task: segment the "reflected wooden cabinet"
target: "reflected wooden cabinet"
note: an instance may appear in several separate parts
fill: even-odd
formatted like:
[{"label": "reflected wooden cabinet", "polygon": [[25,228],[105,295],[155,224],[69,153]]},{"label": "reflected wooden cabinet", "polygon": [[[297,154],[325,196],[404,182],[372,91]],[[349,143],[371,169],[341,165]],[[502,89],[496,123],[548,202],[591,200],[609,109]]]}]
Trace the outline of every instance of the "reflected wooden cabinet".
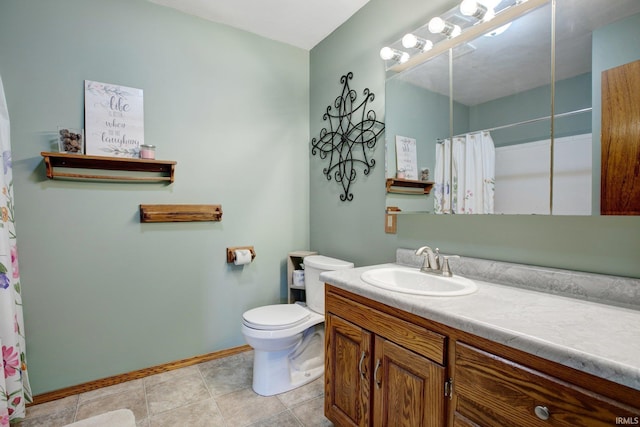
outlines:
[{"label": "reflected wooden cabinet", "polygon": [[[366,306],[346,300],[336,295],[327,294],[325,398],[325,415],[338,426],[350,426],[439,427],[445,425],[445,367],[426,356],[431,355],[441,363],[444,352],[444,341],[443,337],[404,320]],[[358,326],[367,318],[366,327]],[[426,338],[427,346],[419,341]]]},{"label": "reflected wooden cabinet", "polygon": [[607,70],[602,73],[602,114],[601,149],[601,215],[640,215],[640,143],[640,125],[640,105],[636,96],[630,95],[640,93],[640,60]]}]

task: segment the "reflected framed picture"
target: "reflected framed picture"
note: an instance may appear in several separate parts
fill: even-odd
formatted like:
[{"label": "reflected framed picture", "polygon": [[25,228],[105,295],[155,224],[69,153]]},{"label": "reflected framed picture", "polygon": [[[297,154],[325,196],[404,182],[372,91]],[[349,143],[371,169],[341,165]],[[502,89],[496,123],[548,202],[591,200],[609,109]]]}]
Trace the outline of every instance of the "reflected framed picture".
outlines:
[{"label": "reflected framed picture", "polygon": [[415,180],[419,180],[417,161],[417,154],[416,139],[402,136],[396,135],[396,155],[397,171],[403,173],[405,179]]}]

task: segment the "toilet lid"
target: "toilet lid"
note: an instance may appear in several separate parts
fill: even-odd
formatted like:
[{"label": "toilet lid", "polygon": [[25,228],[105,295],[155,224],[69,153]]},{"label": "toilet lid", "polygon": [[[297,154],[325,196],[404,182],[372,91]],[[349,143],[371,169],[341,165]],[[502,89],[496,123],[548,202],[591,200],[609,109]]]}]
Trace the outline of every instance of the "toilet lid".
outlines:
[{"label": "toilet lid", "polygon": [[276,330],[283,329],[295,326],[307,320],[310,316],[309,310],[297,304],[275,304],[256,308],[249,310],[243,314],[243,321],[245,325],[253,329],[270,330]]}]

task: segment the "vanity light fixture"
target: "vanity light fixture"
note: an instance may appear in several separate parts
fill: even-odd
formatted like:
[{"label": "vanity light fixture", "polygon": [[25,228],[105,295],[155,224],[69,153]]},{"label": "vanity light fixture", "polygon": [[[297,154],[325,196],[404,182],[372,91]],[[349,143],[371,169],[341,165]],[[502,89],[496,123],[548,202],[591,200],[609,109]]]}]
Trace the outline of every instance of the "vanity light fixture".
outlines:
[{"label": "vanity light fixture", "polygon": [[436,34],[440,33],[450,38],[454,38],[458,36],[462,33],[462,29],[459,25],[455,25],[448,22],[439,17],[434,17],[429,21],[428,28],[431,33]]},{"label": "vanity light fixture", "polygon": [[414,48],[419,49],[423,52],[427,51],[433,48],[433,42],[416,36],[411,33],[407,33],[402,39],[402,45],[406,48]]},{"label": "vanity light fixture", "polygon": [[[440,17],[436,17],[430,20],[428,24],[418,29],[418,34],[427,28],[433,34],[444,34],[444,39],[438,36],[438,41],[432,44],[432,49],[427,49],[416,46],[420,50],[409,55],[401,50],[396,50],[396,47],[404,46],[404,42],[398,41],[388,47],[381,50],[382,59],[394,59],[396,62],[386,64],[386,71],[401,72],[424,63],[448,50],[469,42],[484,35],[488,37],[497,36],[509,27],[509,23],[530,11],[549,3],[551,0],[510,0],[511,6],[502,7],[504,0],[476,0],[470,2],[471,6],[467,6],[468,0],[456,0],[465,3],[464,8],[474,8],[472,13],[478,14],[478,10],[484,7],[487,11],[481,19],[476,15],[477,22],[472,23],[473,19],[465,19],[460,11],[461,3]],[[450,16],[453,20],[447,23]],[[460,25],[455,25],[454,22],[460,22]],[[465,28],[463,33],[461,25]]]},{"label": "vanity light fixture", "polygon": [[470,16],[484,22],[491,20],[495,17],[495,13],[494,9],[490,7],[475,0],[463,0],[459,7],[461,13],[466,16]]},{"label": "vanity light fixture", "polygon": [[386,60],[390,60],[395,61],[401,64],[407,62],[411,56],[406,52],[401,51],[385,46],[380,51],[380,55],[381,59]]}]

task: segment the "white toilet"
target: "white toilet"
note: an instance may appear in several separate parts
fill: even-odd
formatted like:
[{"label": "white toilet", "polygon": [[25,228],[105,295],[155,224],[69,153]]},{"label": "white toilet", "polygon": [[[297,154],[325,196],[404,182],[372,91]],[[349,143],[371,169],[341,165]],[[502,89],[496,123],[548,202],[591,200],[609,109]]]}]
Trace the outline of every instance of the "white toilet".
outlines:
[{"label": "white toilet", "polygon": [[352,263],[320,255],[312,255],[304,258],[306,306],[298,304],[279,304],[260,307],[249,310],[243,314],[242,332],[248,344],[254,349],[253,390],[260,395],[269,396],[297,388],[320,377],[324,371],[324,283],[319,280],[320,272],[346,269],[355,267]]}]

